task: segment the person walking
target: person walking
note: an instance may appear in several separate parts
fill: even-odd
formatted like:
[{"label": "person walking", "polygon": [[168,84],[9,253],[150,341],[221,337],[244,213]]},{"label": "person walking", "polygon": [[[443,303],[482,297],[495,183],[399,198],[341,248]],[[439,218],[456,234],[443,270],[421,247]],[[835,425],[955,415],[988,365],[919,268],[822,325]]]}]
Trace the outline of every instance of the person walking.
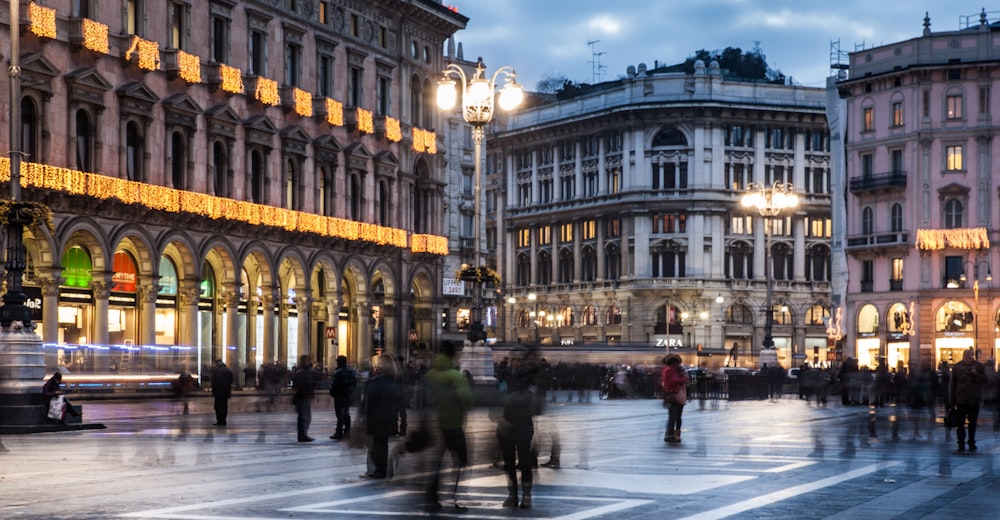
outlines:
[{"label": "person walking", "polygon": [[[442,509],[438,496],[441,469],[445,450],[451,453],[455,466],[455,490],[457,491],[461,468],[468,465],[468,452],[464,428],[467,412],[473,405],[473,393],[465,376],[456,369],[456,349],[453,343],[445,342],[431,369],[425,376],[426,385],[437,416],[437,428],[436,436],[441,440],[430,453],[430,463],[431,469],[425,495],[425,509],[429,512],[436,512]],[[455,496],[453,501],[456,508],[461,509]]]},{"label": "person walking", "polygon": [[392,355],[386,353],[377,357],[377,365],[365,388],[364,405],[365,423],[369,437],[368,452],[372,470],[364,475],[365,478],[384,479],[388,473],[388,439],[397,431],[398,407],[402,397],[401,386],[396,377],[396,363]]},{"label": "person walking", "polygon": [[508,389],[503,401],[502,417],[497,420],[497,438],[507,476],[508,496],[503,503],[503,507],[518,507],[518,469],[521,473],[521,495],[520,507],[526,509],[532,507],[533,466],[532,443],[534,432],[533,416],[540,412],[539,379],[542,375],[542,365],[535,351],[527,351],[522,347],[516,347],[511,352],[512,358],[510,363]]},{"label": "person walking", "polygon": [[963,453],[966,449],[966,439],[969,451],[977,451],[976,439],[975,439],[983,387],[986,382],[986,377],[984,365],[974,359],[974,352],[971,348],[963,351],[963,359],[952,367],[949,390],[949,408],[954,408],[958,411],[959,422],[957,428],[957,435],[958,451]]},{"label": "person walking", "polygon": [[297,434],[298,442],[313,442],[313,438],[308,436],[308,432],[311,422],[311,406],[315,393],[315,381],[310,359],[308,355],[302,355],[292,377],[293,391],[293,402],[297,415]]},{"label": "person walking", "polygon": [[335,433],[329,437],[334,440],[349,438],[351,425],[350,408],[357,381],[356,373],[351,367],[347,366],[347,356],[339,355],[336,360],[336,368],[331,378],[330,394],[334,401],[334,406],[337,423]]},{"label": "person walking", "polygon": [[212,393],[214,400],[214,407],[216,418],[215,426],[226,426],[228,414],[228,401],[231,397],[234,374],[221,359],[217,359],[214,367],[211,373],[211,381]]},{"label": "person walking", "polygon": [[664,367],[661,373],[661,382],[664,398],[664,404],[668,409],[668,418],[664,441],[670,443],[679,443],[681,439],[682,414],[683,408],[686,403],[686,389],[689,379],[682,366],[680,357],[676,355],[669,355],[664,358]]}]

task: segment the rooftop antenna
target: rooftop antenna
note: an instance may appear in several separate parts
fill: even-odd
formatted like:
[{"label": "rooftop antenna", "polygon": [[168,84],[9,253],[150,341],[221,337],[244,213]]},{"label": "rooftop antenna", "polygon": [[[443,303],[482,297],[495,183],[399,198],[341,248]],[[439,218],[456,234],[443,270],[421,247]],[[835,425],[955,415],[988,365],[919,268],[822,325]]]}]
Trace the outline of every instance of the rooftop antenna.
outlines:
[{"label": "rooftop antenna", "polygon": [[595,46],[600,40],[587,41],[587,45],[591,47],[592,58],[591,62],[592,70],[592,83],[596,84],[602,81],[603,77],[603,72],[606,67],[600,64],[600,56],[606,53],[604,52],[597,52]]}]

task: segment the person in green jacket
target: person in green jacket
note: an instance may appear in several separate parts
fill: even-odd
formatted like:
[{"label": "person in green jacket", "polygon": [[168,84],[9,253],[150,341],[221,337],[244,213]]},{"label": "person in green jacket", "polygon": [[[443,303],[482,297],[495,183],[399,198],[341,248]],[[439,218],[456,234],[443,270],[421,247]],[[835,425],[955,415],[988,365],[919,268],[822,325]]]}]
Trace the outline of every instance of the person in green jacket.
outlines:
[{"label": "person in green jacket", "polygon": [[467,412],[473,404],[473,394],[467,379],[457,370],[456,347],[452,342],[444,342],[432,368],[425,374],[424,379],[433,408],[436,413],[436,436],[440,441],[430,452],[429,459],[431,470],[426,490],[425,509],[429,512],[440,511],[442,507],[438,499],[438,494],[444,451],[450,451],[455,467],[455,509],[462,509],[457,500],[457,490],[461,467],[468,465],[468,451],[464,429]]}]

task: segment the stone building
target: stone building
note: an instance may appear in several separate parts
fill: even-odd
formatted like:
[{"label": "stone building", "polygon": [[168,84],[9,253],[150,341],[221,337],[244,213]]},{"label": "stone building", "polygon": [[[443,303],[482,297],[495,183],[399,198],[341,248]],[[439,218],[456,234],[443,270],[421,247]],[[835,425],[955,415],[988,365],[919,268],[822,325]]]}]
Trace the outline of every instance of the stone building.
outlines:
[{"label": "stone building", "polygon": [[[500,303],[501,340],[540,344],[551,351],[629,346],[655,353],[680,352],[688,363],[723,364],[734,346],[739,366],[757,365],[768,311],[773,313],[773,337],[781,365],[828,362],[826,327],[830,311],[830,155],[823,89],[730,79],[715,61],[707,65],[698,61],[693,75],[631,66],[622,79],[584,87],[578,95],[522,109],[497,122],[489,138],[486,197],[498,209],[491,215],[496,259],[504,278]],[[740,205],[750,182],[769,184],[780,181],[792,184],[801,202],[798,208],[768,221]],[[766,310],[765,227],[772,233],[773,307]]]},{"label": "stone building", "polygon": [[993,163],[1000,150],[993,113],[1000,115],[1000,104],[994,107],[992,91],[1000,70],[999,28],[984,12],[962,17],[959,28],[932,33],[930,16],[924,16],[923,32],[917,37],[850,53],[848,75],[836,84],[845,105],[846,133],[845,164],[848,180],[846,201],[846,250],[849,274],[844,312],[845,355],[856,357],[862,365],[919,368],[960,360],[963,351],[972,347],[981,361],[997,359],[1000,303],[992,283],[992,266],[998,259],[994,244],[1000,224],[997,201],[1000,187]]},{"label": "stone building", "polygon": [[[435,306],[441,291],[441,264],[449,246],[443,235],[443,173],[433,89],[443,65],[443,43],[468,20],[437,1],[256,0],[148,1],[45,0],[23,5],[19,43],[20,91],[15,108],[10,106],[12,82],[0,87],[6,114],[19,109],[23,198],[52,208],[52,228],[36,222],[26,233],[28,260],[25,285],[50,366],[66,366],[73,373],[159,373],[182,369],[193,371],[219,357],[238,370],[271,361],[290,366],[304,353],[328,368],[339,353],[363,365],[379,347],[407,358],[417,345],[432,345],[439,334]],[[0,31],[0,45],[8,55],[10,30]]]}]

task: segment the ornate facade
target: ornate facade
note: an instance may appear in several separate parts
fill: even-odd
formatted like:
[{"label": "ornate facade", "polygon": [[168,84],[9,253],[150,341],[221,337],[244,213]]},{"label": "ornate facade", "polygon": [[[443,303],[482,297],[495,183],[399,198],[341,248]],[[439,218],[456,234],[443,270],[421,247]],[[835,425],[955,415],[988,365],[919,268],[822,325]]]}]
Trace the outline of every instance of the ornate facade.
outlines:
[{"label": "ornate facade", "polygon": [[973,347],[980,361],[995,360],[999,354],[1000,302],[992,280],[992,267],[999,257],[992,244],[998,239],[998,184],[993,157],[1000,156],[1000,144],[995,136],[993,91],[1000,69],[1000,48],[996,43],[998,25],[988,23],[986,11],[977,16],[963,17],[967,23],[957,30],[931,32],[929,17],[925,17],[921,36],[851,53],[848,77],[836,84],[843,99],[846,128],[845,162],[847,177],[845,248],[848,267],[844,316],[845,354],[857,357],[862,365],[919,368],[962,359],[962,351]]},{"label": "ornate facade", "polygon": [[[827,361],[826,323],[830,313],[830,155],[823,89],[730,80],[716,64],[697,63],[694,75],[631,68],[623,79],[591,86],[571,99],[544,101],[499,120],[490,139],[487,167],[487,207],[493,199],[499,209],[491,217],[497,263],[503,275],[500,339],[570,350],[578,346],[629,345],[661,353],[668,349],[685,355],[685,362],[721,365],[735,345],[740,367],[756,365],[768,311],[774,314],[773,336],[782,365]],[[749,182],[770,184],[777,181],[791,182],[802,201],[797,209],[768,221],[740,205]],[[766,309],[765,225],[772,234],[773,309]]]},{"label": "ornate facade", "polygon": [[[47,364],[67,366],[73,373],[192,371],[218,357],[239,369],[271,361],[291,365],[304,353],[328,368],[339,353],[362,365],[378,347],[409,357],[412,347],[435,343],[443,257],[449,248],[443,234],[443,173],[433,89],[443,64],[443,43],[468,20],[435,1],[264,0],[150,1],[41,0],[24,6],[20,18],[20,95],[15,108],[8,103],[13,82],[0,86],[6,113],[20,113],[22,198],[51,207],[54,227],[33,226],[25,232],[29,266],[24,282],[45,347]],[[10,31],[3,30],[0,44],[7,55]]]}]

